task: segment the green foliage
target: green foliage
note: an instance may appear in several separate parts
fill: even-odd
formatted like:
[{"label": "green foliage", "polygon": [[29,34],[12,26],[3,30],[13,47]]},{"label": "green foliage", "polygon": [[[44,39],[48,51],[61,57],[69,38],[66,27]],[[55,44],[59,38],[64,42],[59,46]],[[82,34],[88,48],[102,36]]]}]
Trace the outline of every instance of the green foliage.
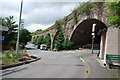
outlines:
[{"label": "green foliage", "polygon": [[64,31],[60,30],[59,31],[57,34],[56,39],[54,43],[55,48],[59,51],[59,50],[63,50],[62,43],[64,41],[64,37],[63,32]]},{"label": "green foliage", "polygon": [[44,30],[41,29],[39,29],[34,32],[32,33],[34,34],[38,34]]},{"label": "green foliage", "polygon": [[22,29],[24,30],[20,30],[20,44],[24,47],[27,43],[27,42],[31,40],[31,36],[32,37],[30,32],[26,29]]},{"label": "green foliage", "polygon": [[64,17],[63,20],[63,24],[65,24],[66,26],[67,22],[67,17]]},{"label": "green foliage", "polygon": [[49,33],[46,37],[45,35],[44,42],[47,46],[47,49],[49,49],[51,44],[51,40],[50,35]]},{"label": "green foliage", "polygon": [[15,40],[11,40],[9,43],[10,45],[14,45],[15,46],[16,45],[16,41]]},{"label": "green foliage", "polygon": [[74,16],[73,15],[73,20],[76,24],[77,23],[78,15],[77,17],[77,12],[78,8],[75,8],[72,12]]},{"label": "green foliage", "polygon": [[115,2],[107,3],[106,4],[110,13],[109,15],[108,13],[108,20],[109,24],[113,25],[118,28],[120,28],[120,0],[119,2]]},{"label": "green foliage", "polygon": [[62,44],[64,50],[70,50],[72,46],[73,42],[72,44],[72,41],[68,40],[64,40],[64,42]]},{"label": "green foliage", "polygon": [[7,31],[3,31],[2,34],[5,38],[5,40],[3,40],[2,44],[10,44],[15,45],[16,43],[16,35],[17,37],[16,32],[17,29],[14,29],[19,25],[14,24],[17,22],[14,21],[14,17],[12,16],[8,16],[10,17],[6,17],[4,18],[0,17],[0,25],[2,25],[8,27],[10,29]]},{"label": "green foliage", "polygon": [[44,44],[44,36],[39,36],[41,37],[37,37],[33,39],[33,44],[34,44],[38,45],[38,49],[39,48],[41,44]]},{"label": "green foliage", "polygon": [[38,37],[37,37],[33,39],[33,44],[36,44],[37,46],[37,41]]},{"label": "green foliage", "polygon": [[55,27],[56,29],[60,29],[60,28],[62,25],[59,20],[55,22]]},{"label": "green foliage", "polygon": [[37,38],[37,45],[45,44],[44,43],[44,36],[41,36]]},{"label": "green foliage", "polygon": [[94,4],[92,6],[98,9],[102,9],[103,8],[103,4],[105,3],[102,2],[94,2]]},{"label": "green foliage", "polygon": [[57,20],[55,23],[55,27],[56,29],[60,29],[64,23],[66,26],[67,22],[67,18],[63,18],[65,19]]},{"label": "green foliage", "polygon": [[7,64],[5,65],[12,64],[18,62],[17,59],[22,58],[22,54],[21,53],[17,53],[14,51],[9,51],[11,52],[4,55],[1,55],[0,58],[2,60],[3,64]]},{"label": "green foliage", "polygon": [[91,4],[88,2],[83,2],[81,5],[81,14],[86,14],[88,17],[91,13],[91,8],[93,7],[92,4]]}]

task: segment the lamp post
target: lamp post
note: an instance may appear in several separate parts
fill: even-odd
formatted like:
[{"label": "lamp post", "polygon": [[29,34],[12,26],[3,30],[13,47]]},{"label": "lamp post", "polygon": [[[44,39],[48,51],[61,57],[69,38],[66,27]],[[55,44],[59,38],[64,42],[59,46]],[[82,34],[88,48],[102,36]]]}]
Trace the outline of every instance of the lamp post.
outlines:
[{"label": "lamp post", "polygon": [[21,19],[22,13],[23,1],[24,0],[21,0],[21,4],[20,11],[19,21],[18,30],[17,40],[16,45],[16,53],[18,53],[19,49],[19,42],[20,30]]},{"label": "lamp post", "polygon": [[91,33],[92,37],[92,49],[91,47],[92,52],[90,53],[93,53],[94,45],[95,32],[95,28],[96,24],[93,24],[92,27],[92,35]]}]

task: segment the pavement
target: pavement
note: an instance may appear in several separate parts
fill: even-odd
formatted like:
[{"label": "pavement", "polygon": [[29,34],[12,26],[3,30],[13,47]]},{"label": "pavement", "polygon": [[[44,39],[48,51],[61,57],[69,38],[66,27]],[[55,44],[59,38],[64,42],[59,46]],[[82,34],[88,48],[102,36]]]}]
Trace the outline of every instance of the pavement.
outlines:
[{"label": "pavement", "polygon": [[97,57],[97,54],[93,54],[92,53],[88,54],[83,54],[82,56],[83,60],[87,63],[90,69],[89,68],[90,72],[89,70],[90,73],[88,77],[89,78],[116,78],[118,75],[118,69],[107,69],[105,66],[101,65],[101,63]]},{"label": "pavement", "polygon": [[[101,66],[98,60],[97,56],[98,50],[94,50],[94,54],[91,53],[91,50],[86,49],[82,50],[63,51],[58,52],[56,51],[47,51],[41,50],[34,48],[35,49],[31,49],[27,50],[27,54],[28,53],[31,55],[38,56],[36,57],[41,57],[41,60],[39,60],[35,62],[28,64],[27,64],[20,66],[7,69],[3,70],[2,69],[2,74],[0,74],[2,77],[3,78],[87,78],[113,78],[117,76],[118,76],[118,70],[116,69],[108,69],[105,67]],[[79,60],[78,56],[81,55],[81,57]],[[32,44],[31,46],[33,46]]]}]

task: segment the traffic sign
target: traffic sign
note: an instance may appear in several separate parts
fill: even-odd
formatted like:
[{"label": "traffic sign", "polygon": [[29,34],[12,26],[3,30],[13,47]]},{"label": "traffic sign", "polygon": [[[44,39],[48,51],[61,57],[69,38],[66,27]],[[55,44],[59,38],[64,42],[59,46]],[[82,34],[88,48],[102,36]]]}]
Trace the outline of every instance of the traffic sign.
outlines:
[{"label": "traffic sign", "polygon": [[0,36],[0,40],[4,40],[4,36]]}]

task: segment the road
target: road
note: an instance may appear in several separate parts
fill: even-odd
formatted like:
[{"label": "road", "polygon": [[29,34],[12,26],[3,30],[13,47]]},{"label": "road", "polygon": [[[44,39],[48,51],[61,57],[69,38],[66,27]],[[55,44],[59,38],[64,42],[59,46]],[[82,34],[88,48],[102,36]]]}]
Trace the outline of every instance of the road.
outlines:
[{"label": "road", "polygon": [[[28,50],[27,53],[31,54],[29,55],[34,55],[42,58],[40,59],[42,60],[39,60],[35,62],[28,64],[17,67],[11,68],[4,70],[3,78],[83,78],[87,77],[85,76],[85,72],[86,68],[84,63],[80,61],[81,60],[76,57],[81,54],[85,54],[86,52],[90,52],[90,50],[86,50],[66,51],[56,52],[50,51],[46,51],[35,49],[37,50],[32,49],[34,50]],[[7,71],[7,75],[6,73]]]},{"label": "road", "polygon": [[[92,55],[91,50],[86,49],[82,50],[64,51],[56,52],[58,51],[47,51],[36,49],[35,49],[32,44],[31,47],[29,45],[29,50],[27,50],[27,53],[29,53],[29,55],[33,55],[41,58],[41,60],[20,66],[7,69],[3,70],[2,73],[2,77],[5,78],[112,78],[114,77],[114,73],[116,74],[117,72],[118,71],[113,69],[109,70],[104,67],[101,67],[96,58],[97,54],[93,54]],[[78,58],[79,55],[82,55],[82,62],[80,58],[79,60]],[[98,53],[98,50],[94,50],[94,53]]]}]

